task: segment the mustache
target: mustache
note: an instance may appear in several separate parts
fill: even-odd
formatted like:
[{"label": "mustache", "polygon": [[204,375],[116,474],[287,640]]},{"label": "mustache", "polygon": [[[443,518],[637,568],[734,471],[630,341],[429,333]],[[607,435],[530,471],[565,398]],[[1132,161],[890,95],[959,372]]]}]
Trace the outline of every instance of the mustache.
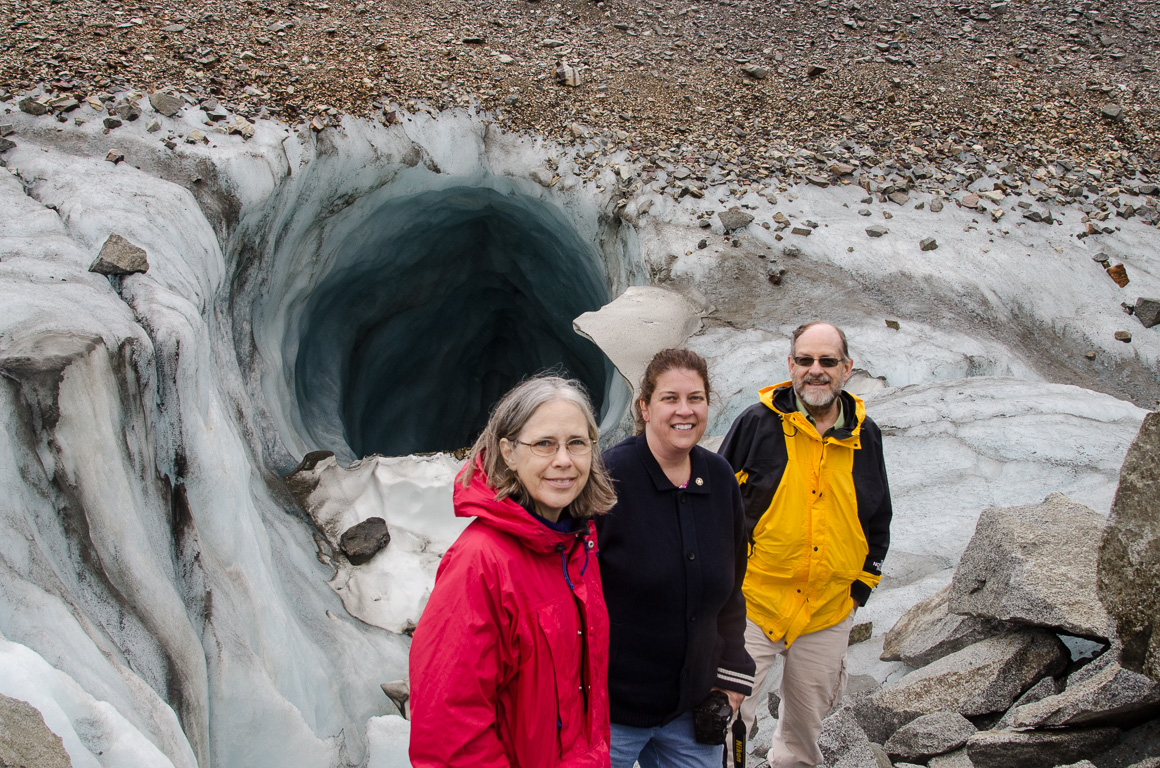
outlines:
[{"label": "mustache", "polygon": [[824,375],[805,376],[802,380],[804,384],[828,384],[832,382],[830,376]]}]

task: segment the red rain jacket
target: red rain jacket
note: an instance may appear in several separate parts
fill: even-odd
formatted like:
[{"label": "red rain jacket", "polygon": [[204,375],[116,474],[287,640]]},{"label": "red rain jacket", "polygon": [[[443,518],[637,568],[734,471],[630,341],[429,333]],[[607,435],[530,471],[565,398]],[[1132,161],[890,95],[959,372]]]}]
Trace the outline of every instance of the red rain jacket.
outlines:
[{"label": "red rain jacket", "polygon": [[415,631],[410,653],[410,758],[414,767],[608,768],[610,732],[607,693],[608,618],[602,595],[594,525],[587,521],[578,533],[560,533],[548,528],[511,499],[496,501],[479,466],[468,488],[455,481],[454,506],[457,517],[476,517],[442,558],[432,594]]}]

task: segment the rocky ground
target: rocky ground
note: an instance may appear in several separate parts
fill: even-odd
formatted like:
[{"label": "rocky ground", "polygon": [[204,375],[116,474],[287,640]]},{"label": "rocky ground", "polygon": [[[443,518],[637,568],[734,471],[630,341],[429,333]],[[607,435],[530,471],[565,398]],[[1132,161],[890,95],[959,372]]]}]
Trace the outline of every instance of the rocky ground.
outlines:
[{"label": "rocky ground", "polygon": [[[111,111],[119,92],[170,90],[206,107],[208,124],[231,113],[251,120],[269,116],[322,129],[344,112],[391,122],[404,111],[478,105],[506,126],[585,146],[584,168],[624,149],[648,185],[651,169],[668,171],[661,180],[670,193],[700,195],[714,183],[774,190],[791,182],[858,183],[883,196],[918,188],[954,194],[982,176],[1002,177],[1000,193],[1030,189],[1040,201],[1078,201],[1098,221],[1114,213],[1157,221],[1155,185],[1160,169],[1160,94],[1155,73],[1160,52],[1160,2],[1043,1],[705,0],[671,3],[632,0],[537,2],[525,0],[448,0],[209,2],[194,6],[121,0],[7,0],[0,8],[0,97],[32,93],[63,122],[76,103],[96,99]],[[1134,193],[1125,211],[1120,192]]]}]

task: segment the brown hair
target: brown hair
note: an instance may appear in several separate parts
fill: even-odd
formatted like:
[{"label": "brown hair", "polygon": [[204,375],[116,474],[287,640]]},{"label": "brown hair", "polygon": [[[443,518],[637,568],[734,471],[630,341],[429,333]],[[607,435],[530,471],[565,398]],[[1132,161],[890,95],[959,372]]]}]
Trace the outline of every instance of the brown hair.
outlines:
[{"label": "brown hair", "polygon": [[838,333],[841,343],[841,349],[843,361],[850,360],[847,339],[844,331],[832,324],[821,321],[811,321],[800,326],[794,330],[791,339],[791,356],[794,355],[797,341],[805,331],[814,326],[823,325],[833,328]]},{"label": "brown hair", "polygon": [[644,432],[645,424],[641,410],[640,402],[650,403],[660,376],[669,370],[678,369],[693,371],[701,377],[704,385],[707,404],[711,395],[711,391],[706,360],[696,353],[684,348],[668,348],[656,353],[649,363],[640,381],[638,394],[633,403],[633,415],[637,435]]},{"label": "brown hair", "polygon": [[504,462],[500,447],[500,439],[514,440],[537,409],[545,403],[560,400],[575,404],[586,418],[589,439],[593,441],[591,466],[587,483],[568,509],[574,518],[594,517],[610,510],[616,501],[615,493],[602,461],[597,443],[598,431],[590,402],[580,382],[552,375],[539,375],[522,382],[507,393],[495,406],[487,424],[470,450],[461,483],[466,487],[476,471],[475,462],[480,457],[488,486],[496,490],[496,500],[510,497],[526,507],[530,500],[516,473]]}]

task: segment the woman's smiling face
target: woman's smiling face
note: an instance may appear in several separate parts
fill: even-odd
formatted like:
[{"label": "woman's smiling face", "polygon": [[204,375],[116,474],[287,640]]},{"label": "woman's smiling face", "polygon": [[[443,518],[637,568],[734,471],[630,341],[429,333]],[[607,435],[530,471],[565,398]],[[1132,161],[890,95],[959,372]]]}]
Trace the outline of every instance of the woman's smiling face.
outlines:
[{"label": "woman's smiling face", "polygon": [[[589,439],[587,418],[574,403],[564,400],[552,400],[539,406],[525,424],[515,440],[501,439],[500,446],[504,460],[516,474],[521,484],[533,503],[537,514],[555,522],[563,510],[576,499],[588,481],[592,459],[591,452],[581,455],[574,455],[567,450],[568,441]],[[545,441],[553,443],[558,449],[550,456],[538,456],[529,445]]]},{"label": "woman's smiling face", "polygon": [[656,386],[648,403],[641,401],[641,415],[646,423],[645,428],[646,437],[654,453],[663,452],[674,458],[687,453],[699,442],[707,427],[708,413],[708,396],[705,383],[698,372],[684,368],[672,368],[663,373],[656,379]]}]

